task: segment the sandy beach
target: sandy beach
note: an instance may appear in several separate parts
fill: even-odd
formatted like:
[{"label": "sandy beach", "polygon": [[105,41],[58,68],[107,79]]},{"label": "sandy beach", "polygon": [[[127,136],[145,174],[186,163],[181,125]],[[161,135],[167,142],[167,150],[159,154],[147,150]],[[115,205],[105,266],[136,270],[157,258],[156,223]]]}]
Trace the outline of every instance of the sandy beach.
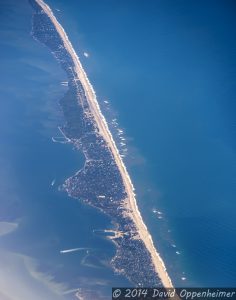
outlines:
[{"label": "sandy beach", "polygon": [[142,219],[142,217],[138,208],[134,193],[134,188],[126,168],[120,155],[109,129],[105,119],[100,110],[93,87],[90,83],[86,74],[63,28],[58,22],[51,9],[41,0],[35,0],[42,8],[47,15],[48,15],[62,39],[65,47],[73,60],[75,66],[74,70],[85,91],[90,110],[93,115],[100,133],[105,140],[113,155],[122,177],[128,197],[125,199],[124,204],[127,209],[127,213],[136,225],[138,236],[144,243],[151,256],[154,267],[164,287],[169,288],[173,287],[170,277],[169,277],[164,263],[155,247],[151,236],[147,228]]}]

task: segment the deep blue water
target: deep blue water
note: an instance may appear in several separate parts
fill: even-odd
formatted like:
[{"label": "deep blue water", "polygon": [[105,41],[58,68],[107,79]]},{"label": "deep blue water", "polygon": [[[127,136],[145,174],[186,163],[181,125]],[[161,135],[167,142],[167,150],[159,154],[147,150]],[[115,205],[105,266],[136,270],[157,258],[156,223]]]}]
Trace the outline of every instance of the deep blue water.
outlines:
[{"label": "deep blue water", "polygon": [[[129,139],[130,152],[126,160],[138,193],[138,200],[146,221],[160,250],[174,281],[177,285],[198,286],[234,286],[236,281],[236,245],[234,237],[236,228],[235,213],[236,180],[235,131],[235,74],[236,60],[235,53],[236,9],[234,1],[104,1],[71,1],[70,6],[64,1],[50,1],[51,6],[62,10],[56,14],[66,28],[73,43],[83,62],[101,101],[108,98],[117,112],[120,125],[124,128]],[[151,211],[153,207],[160,209],[164,214],[164,220],[158,220]],[[90,59],[83,58],[84,50],[90,53]],[[177,245],[177,249],[171,247],[172,242]],[[181,277],[187,277],[187,281],[181,281]],[[176,255],[175,251],[180,251],[181,255]]]},{"label": "deep blue water", "polygon": [[[235,180],[235,65],[236,29],[235,6],[233,2],[211,1],[105,1],[69,1],[49,0],[51,7],[61,9],[55,13],[68,33],[79,55],[101,101],[109,99],[128,138],[129,153],[126,162],[136,188],[141,211],[174,282],[180,286],[234,286],[236,281],[235,208],[236,189]],[[56,187],[83,165],[83,157],[68,145],[51,143],[51,136],[57,134],[57,126],[63,123],[57,103],[65,90],[60,85],[65,76],[47,49],[29,37],[31,9],[26,0],[19,3],[13,0],[1,2],[1,101],[0,105],[1,129],[1,180],[2,184],[0,220],[18,221],[20,225],[18,230],[0,240],[0,247],[38,259],[41,269],[54,274],[56,279],[69,283],[70,288],[75,288],[78,284],[92,284],[107,291],[111,285],[128,285],[127,281],[119,276],[114,276],[104,265],[114,254],[115,249],[111,243],[94,235],[93,229],[109,228],[108,218],[57,191]],[[71,255],[60,255],[59,250],[78,247],[93,248],[88,258],[85,252],[78,252]],[[153,212],[153,207],[163,212],[163,219],[159,220]],[[82,57],[85,50],[91,54],[89,58]],[[56,181],[54,188],[49,185],[55,177]],[[180,279],[184,276],[188,277],[185,282]],[[170,244],[176,244],[176,250]]]}]

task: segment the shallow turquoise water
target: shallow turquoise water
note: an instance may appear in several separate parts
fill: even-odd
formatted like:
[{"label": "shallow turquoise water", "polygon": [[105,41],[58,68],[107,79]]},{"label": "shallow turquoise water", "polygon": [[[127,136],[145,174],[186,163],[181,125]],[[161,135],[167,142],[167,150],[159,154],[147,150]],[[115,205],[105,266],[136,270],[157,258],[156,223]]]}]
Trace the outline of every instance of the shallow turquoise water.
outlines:
[{"label": "shallow turquoise water", "polygon": [[[57,103],[66,90],[60,85],[61,81],[65,80],[65,76],[48,50],[30,37],[32,11],[27,1],[15,5],[14,1],[3,4],[1,37],[7,36],[7,39],[1,40],[2,50],[1,63],[2,67],[1,86],[2,96],[0,112],[1,122],[1,182],[0,221],[16,222],[20,225],[16,231],[0,238],[0,251],[12,252],[34,259],[37,265],[37,270],[48,276],[52,276],[54,281],[67,285],[66,290],[79,288],[96,289],[110,296],[111,286],[130,285],[125,278],[114,274],[108,263],[115,253],[115,247],[111,242],[94,234],[93,229],[107,229],[111,228],[110,220],[102,214],[89,207],[85,206],[57,190],[60,184],[84,165],[84,159],[80,152],[73,150],[71,146],[52,142],[51,137],[59,134],[56,126],[63,125],[63,119]],[[60,251],[72,248],[85,248],[85,250],[68,254],[61,254]],[[71,294],[67,294],[63,299],[71,299]],[[51,185],[54,179],[56,184]],[[23,274],[23,269],[18,272]]]}]

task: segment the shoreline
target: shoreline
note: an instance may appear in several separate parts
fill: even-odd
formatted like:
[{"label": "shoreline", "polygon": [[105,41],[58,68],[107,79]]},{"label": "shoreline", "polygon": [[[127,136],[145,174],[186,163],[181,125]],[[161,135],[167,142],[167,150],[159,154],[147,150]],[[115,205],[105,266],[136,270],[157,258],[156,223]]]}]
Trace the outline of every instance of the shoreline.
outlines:
[{"label": "shoreline", "polygon": [[70,55],[75,66],[74,69],[78,79],[81,83],[84,89],[90,110],[98,127],[99,132],[106,142],[112,153],[115,161],[122,177],[126,192],[128,196],[124,201],[123,205],[126,209],[126,213],[133,221],[136,227],[138,238],[143,241],[144,244],[149,253],[156,272],[164,287],[169,288],[174,287],[167,272],[164,262],[155,247],[151,236],[143,220],[136,201],[134,191],[135,190],[127,170],[117,148],[107,123],[100,109],[95,92],[89,80],[71,43],[62,26],[60,25],[49,6],[41,0],[36,0],[36,1],[51,20],[62,40],[65,48]]}]

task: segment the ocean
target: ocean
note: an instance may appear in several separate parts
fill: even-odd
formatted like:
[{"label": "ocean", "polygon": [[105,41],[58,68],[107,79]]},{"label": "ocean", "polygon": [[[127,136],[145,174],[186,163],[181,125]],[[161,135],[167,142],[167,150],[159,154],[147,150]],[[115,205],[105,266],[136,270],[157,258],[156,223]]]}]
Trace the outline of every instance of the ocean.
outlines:
[{"label": "ocean", "polygon": [[[179,286],[233,286],[235,282],[235,222],[234,218],[235,180],[235,105],[234,101],[235,87],[235,46],[234,35],[235,31],[234,4],[232,0],[226,3],[214,0],[214,7],[211,1],[198,2],[168,1],[129,1],[107,1],[72,1],[70,5],[63,1],[50,1],[51,6],[61,10],[55,13],[64,26],[76,50],[79,54],[100,101],[109,100],[120,126],[124,129],[127,140],[129,154],[125,160],[137,191],[138,201],[147,224],[175,283]],[[156,214],[151,211],[155,208],[163,213],[163,219],[158,219]],[[83,52],[89,52],[89,58],[84,57]]]},{"label": "ocean", "polygon": [[[68,1],[50,0],[48,3],[63,26],[81,60],[100,102],[109,101],[111,109],[105,112],[109,118],[116,117],[126,139],[128,154],[124,159],[136,189],[138,205],[175,286],[208,287],[233,287],[236,281],[235,204],[236,189],[235,180],[235,62],[235,6],[233,2],[211,1],[198,2],[174,1],[137,1],[94,0]],[[1,220],[14,221],[20,225],[15,232],[0,238],[0,249],[22,254],[35,259],[41,272],[52,275],[55,281],[66,283],[67,290],[83,286],[88,289],[95,287],[109,296],[111,286],[127,286],[131,284],[123,277],[115,275],[109,267],[109,261],[116,251],[112,243],[95,234],[93,230],[111,228],[110,221],[107,217],[58,191],[57,187],[84,164],[83,156],[67,145],[52,142],[50,137],[59,135],[56,127],[64,123],[57,103],[66,90],[60,83],[65,80],[65,76],[48,50],[30,37],[32,11],[27,1],[18,2],[11,0],[1,2],[1,43],[2,47],[1,106],[1,158],[2,163]],[[69,255],[61,254],[61,250],[79,247],[87,249]],[[83,56],[85,51],[90,57]],[[50,185],[55,178],[55,185]]]}]

